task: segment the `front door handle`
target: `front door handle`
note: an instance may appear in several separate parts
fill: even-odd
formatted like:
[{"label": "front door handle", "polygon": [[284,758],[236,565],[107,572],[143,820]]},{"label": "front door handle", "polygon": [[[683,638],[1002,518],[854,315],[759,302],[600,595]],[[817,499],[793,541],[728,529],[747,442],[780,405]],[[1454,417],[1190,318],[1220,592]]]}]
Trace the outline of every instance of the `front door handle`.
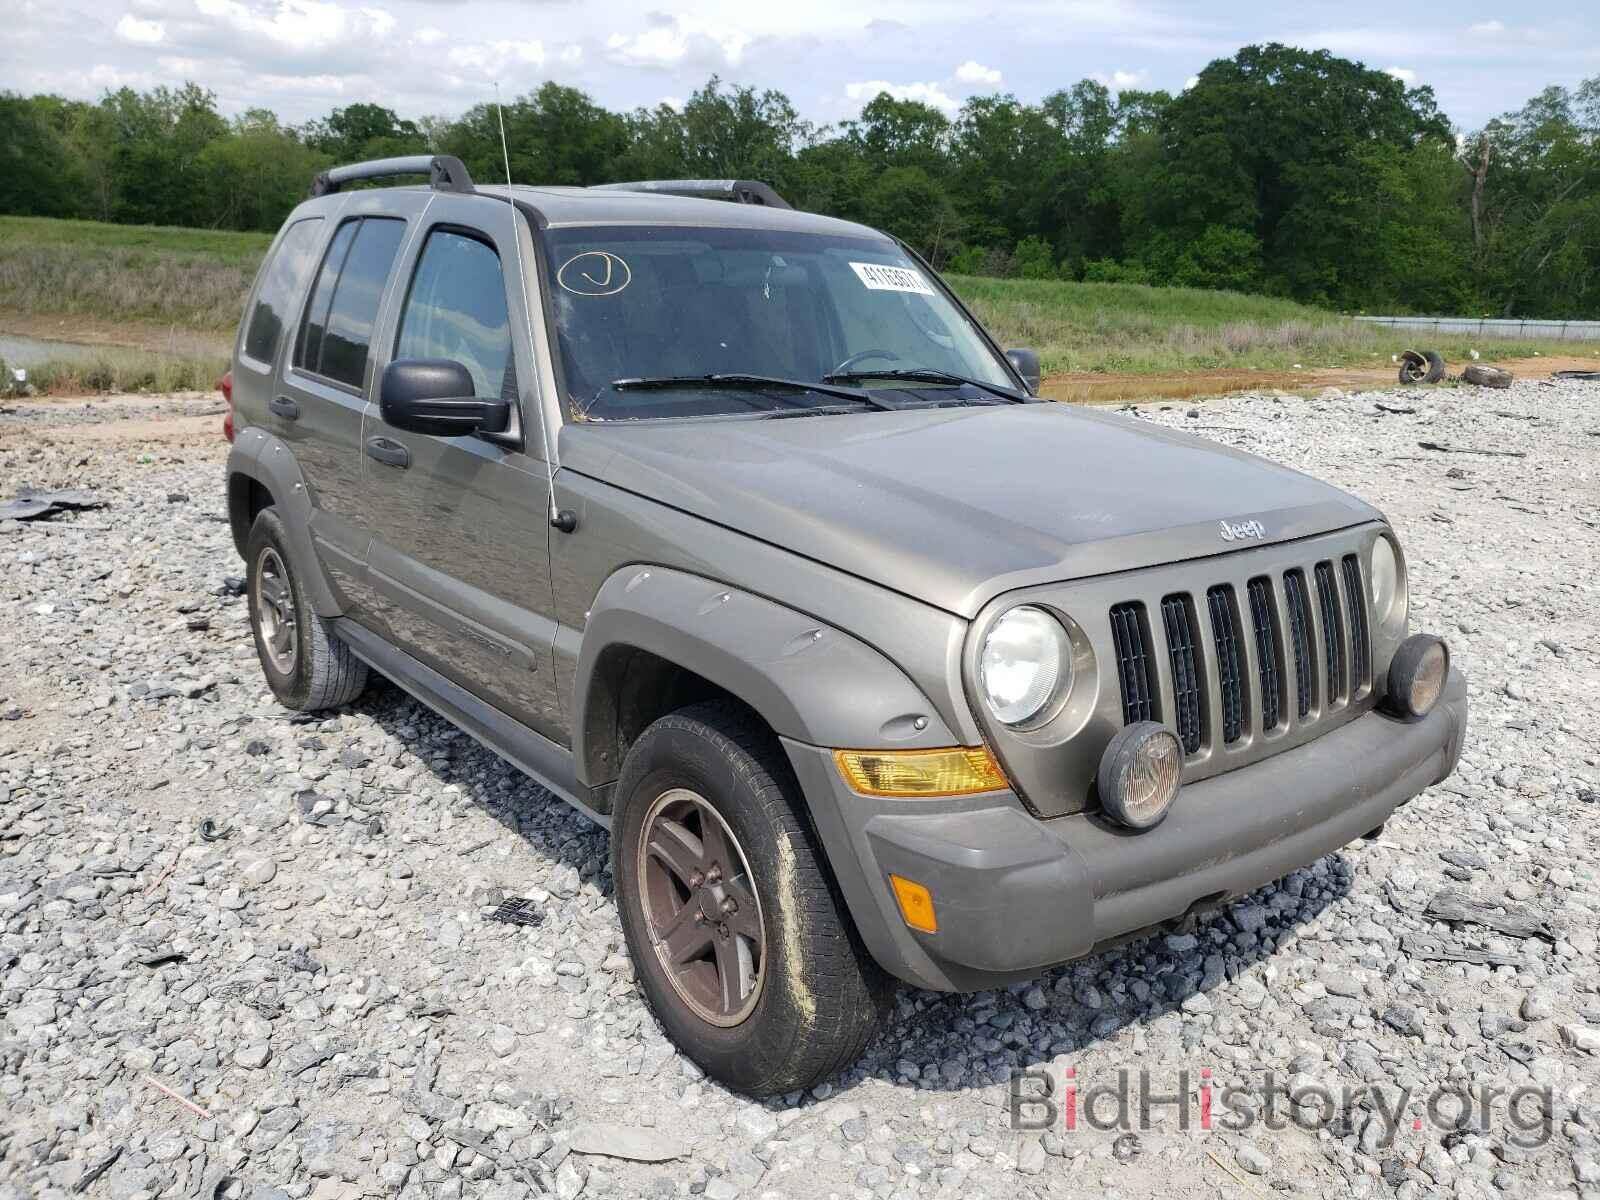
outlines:
[{"label": "front door handle", "polygon": [[365,451],[368,456],[381,463],[401,469],[408,468],[410,461],[409,451],[404,445],[392,439],[380,435],[365,440]]},{"label": "front door handle", "polygon": [[272,398],[269,403],[270,410],[275,414],[287,420],[296,420],[300,414],[300,409],[298,403],[288,396],[279,395]]}]

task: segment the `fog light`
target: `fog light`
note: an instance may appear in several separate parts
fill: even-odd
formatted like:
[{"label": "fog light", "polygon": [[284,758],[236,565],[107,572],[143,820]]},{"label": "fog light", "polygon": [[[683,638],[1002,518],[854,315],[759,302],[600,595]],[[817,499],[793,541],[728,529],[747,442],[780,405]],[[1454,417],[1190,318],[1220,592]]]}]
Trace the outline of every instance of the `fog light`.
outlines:
[{"label": "fog light", "polygon": [[1182,749],[1176,734],[1158,723],[1146,721],[1127,726],[1112,739],[1102,758],[1097,775],[1097,784],[1102,808],[1108,816],[1132,828],[1143,829],[1157,825],[1166,814],[1178,792],[1182,765]]},{"label": "fog light", "polygon": [[931,894],[925,886],[891,873],[890,882],[903,919],[909,927],[926,933],[937,933],[938,927]]},{"label": "fog light", "polygon": [[1434,708],[1443,692],[1449,669],[1449,653],[1446,644],[1434,635],[1416,634],[1406,639],[1395,652],[1388,671],[1388,697],[1390,706],[1400,714],[1414,719],[1424,717]]}]

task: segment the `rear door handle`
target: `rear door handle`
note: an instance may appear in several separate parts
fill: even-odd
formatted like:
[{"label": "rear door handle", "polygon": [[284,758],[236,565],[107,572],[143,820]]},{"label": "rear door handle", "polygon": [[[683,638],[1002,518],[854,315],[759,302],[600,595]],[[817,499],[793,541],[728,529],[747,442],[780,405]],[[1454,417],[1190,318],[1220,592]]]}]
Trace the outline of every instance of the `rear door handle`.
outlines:
[{"label": "rear door handle", "polygon": [[368,456],[381,463],[403,469],[409,467],[410,457],[408,449],[398,441],[382,436],[375,436],[365,441],[365,451]]},{"label": "rear door handle", "polygon": [[300,414],[300,409],[298,403],[290,397],[281,395],[273,397],[269,403],[270,410],[275,414],[287,420],[296,420]]}]

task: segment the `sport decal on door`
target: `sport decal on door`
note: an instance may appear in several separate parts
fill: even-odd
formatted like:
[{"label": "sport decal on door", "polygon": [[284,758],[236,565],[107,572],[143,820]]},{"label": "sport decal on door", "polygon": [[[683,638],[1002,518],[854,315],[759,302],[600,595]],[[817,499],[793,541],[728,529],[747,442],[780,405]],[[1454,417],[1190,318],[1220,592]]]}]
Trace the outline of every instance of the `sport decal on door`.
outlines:
[{"label": "sport decal on door", "polygon": [[930,295],[936,294],[917,270],[908,268],[850,261],[849,266],[868,289]]}]

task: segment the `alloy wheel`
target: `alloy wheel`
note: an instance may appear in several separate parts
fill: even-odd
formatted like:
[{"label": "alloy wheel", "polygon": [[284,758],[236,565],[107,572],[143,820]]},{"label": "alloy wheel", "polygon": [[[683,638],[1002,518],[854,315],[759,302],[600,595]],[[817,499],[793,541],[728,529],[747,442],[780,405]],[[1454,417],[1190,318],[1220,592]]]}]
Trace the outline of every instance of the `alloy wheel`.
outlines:
[{"label": "alloy wheel", "polygon": [[702,1020],[720,1027],[738,1026],[755,1008],[763,987],[766,941],[760,904],[745,854],[726,822],[704,797],[689,789],[674,788],[657,797],[643,819],[636,867],[645,920],[654,950],[675,993]]},{"label": "alloy wheel", "polygon": [[293,674],[298,650],[298,637],[294,600],[287,570],[277,551],[271,545],[263,548],[257,561],[253,584],[253,607],[261,642],[274,668],[283,675]]}]

